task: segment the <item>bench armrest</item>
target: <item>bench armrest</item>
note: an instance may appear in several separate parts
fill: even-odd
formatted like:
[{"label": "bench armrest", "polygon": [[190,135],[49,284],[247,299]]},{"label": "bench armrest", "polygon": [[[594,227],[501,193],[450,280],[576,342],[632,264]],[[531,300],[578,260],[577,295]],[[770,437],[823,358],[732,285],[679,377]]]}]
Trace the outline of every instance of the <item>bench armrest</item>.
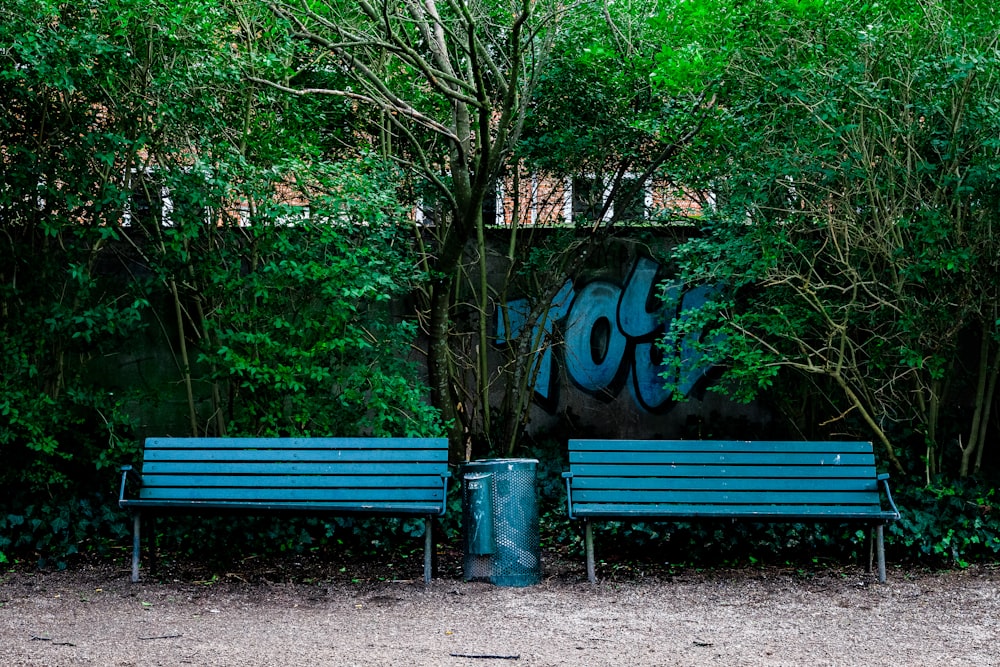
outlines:
[{"label": "bench armrest", "polygon": [[125,499],[125,493],[127,484],[130,480],[139,486],[142,485],[141,475],[130,465],[123,465],[121,468],[122,477],[120,490],[119,503],[121,507]]},{"label": "bench armrest", "polygon": [[443,497],[441,509],[438,513],[438,516],[443,516],[446,514],[447,506],[447,500],[449,481],[452,476],[452,471],[446,471],[442,473]]},{"label": "bench armrest", "polygon": [[571,481],[573,477],[573,472],[563,472],[562,475],[566,482],[567,502],[567,506],[568,516],[570,520],[575,520],[575,516],[573,510]]},{"label": "bench armrest", "polygon": [[890,475],[887,473],[882,473],[877,475],[877,481],[881,483],[885,491],[888,502],[898,521],[900,515],[898,509],[895,504],[892,497],[888,482]]}]

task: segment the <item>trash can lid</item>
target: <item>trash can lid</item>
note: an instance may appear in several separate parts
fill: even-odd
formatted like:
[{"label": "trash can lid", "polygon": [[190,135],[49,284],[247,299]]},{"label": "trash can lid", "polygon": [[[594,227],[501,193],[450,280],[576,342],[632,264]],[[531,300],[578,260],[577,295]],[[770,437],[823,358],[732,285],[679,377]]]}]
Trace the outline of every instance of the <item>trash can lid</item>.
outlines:
[{"label": "trash can lid", "polygon": [[462,465],[462,474],[464,475],[474,471],[477,472],[489,471],[498,473],[507,472],[513,473],[516,472],[533,473],[537,470],[538,459],[516,458],[498,458],[496,459],[488,459],[468,462]]}]

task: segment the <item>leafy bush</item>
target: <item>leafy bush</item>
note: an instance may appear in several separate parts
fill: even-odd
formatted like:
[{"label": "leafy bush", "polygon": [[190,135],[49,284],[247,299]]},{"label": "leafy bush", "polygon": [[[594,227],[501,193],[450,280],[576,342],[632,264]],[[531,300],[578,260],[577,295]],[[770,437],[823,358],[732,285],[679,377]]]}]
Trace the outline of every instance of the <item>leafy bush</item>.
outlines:
[{"label": "leafy bush", "polygon": [[929,487],[904,487],[895,499],[903,517],[888,530],[896,549],[910,559],[935,565],[955,565],[963,567],[974,561],[994,561],[1000,554],[1000,513],[996,509],[997,496],[994,484],[968,479],[949,481],[939,478]]},{"label": "leafy bush", "polygon": [[[105,536],[117,537],[125,520],[113,505],[116,476],[109,468],[135,460],[142,435],[195,434],[316,435],[436,435],[441,427],[409,358],[416,325],[391,308],[421,277],[410,254],[412,228],[396,199],[399,176],[371,157],[343,163],[316,137],[315,109],[250,91],[232,47],[232,22],[216,5],[196,0],[186,22],[176,22],[176,9],[128,1],[81,8],[44,0],[14,0],[0,25],[0,50],[10,62],[0,73],[0,128],[3,162],[0,204],[0,452],[5,464],[0,471],[0,558],[29,557],[60,564],[75,551],[101,550]],[[142,391],[119,380],[118,358],[148,342],[147,356],[162,363],[156,378],[142,377]],[[152,420],[156,406],[172,400],[180,387],[187,413]],[[309,218],[289,204],[292,194],[309,207]],[[161,26],[163,39],[148,42],[149,25]]]},{"label": "leafy bush", "polygon": [[40,567],[56,567],[62,569],[75,557],[85,554],[107,556],[114,547],[125,543],[128,538],[128,522],[106,497],[92,495],[69,502],[64,501],[23,505],[15,512],[0,514],[0,563],[8,560],[8,553],[13,558],[33,558]]},{"label": "leafy bush", "polygon": [[194,322],[183,327],[198,355],[192,380],[212,388],[212,417],[199,415],[211,433],[235,435],[436,435],[441,431],[436,412],[428,406],[410,350],[416,336],[416,324],[393,310],[422,276],[415,268],[405,213],[395,196],[393,183],[398,174],[373,159],[312,166],[291,163],[259,175],[261,192],[281,190],[275,174],[297,174],[297,180],[322,193],[310,196],[308,211],[262,200],[255,208],[247,227],[222,231],[205,226],[199,214],[189,220],[174,215],[176,237],[169,239],[155,270],[184,279],[187,287],[177,297]]}]

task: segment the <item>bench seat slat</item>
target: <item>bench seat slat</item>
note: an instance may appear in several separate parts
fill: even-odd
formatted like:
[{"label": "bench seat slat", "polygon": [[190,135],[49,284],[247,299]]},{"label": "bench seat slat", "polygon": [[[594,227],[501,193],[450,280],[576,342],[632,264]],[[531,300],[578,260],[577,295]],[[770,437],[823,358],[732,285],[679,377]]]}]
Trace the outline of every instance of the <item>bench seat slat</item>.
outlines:
[{"label": "bench seat slat", "polygon": [[680,505],[713,503],[730,508],[737,505],[794,505],[810,503],[829,505],[860,505],[877,503],[878,497],[875,492],[828,491],[822,492],[798,491],[768,491],[764,490],[744,491],[736,490],[694,491],[652,490],[635,491],[629,490],[579,490],[574,492],[574,500],[579,503],[605,503],[609,505],[620,504],[624,506],[637,503],[672,504]]},{"label": "bench seat slat", "polygon": [[570,452],[570,464],[605,463],[655,465],[698,465],[811,466],[863,466],[874,467],[874,460],[872,454],[845,454],[828,452],[818,453],[757,453],[741,452],[733,453],[712,451],[704,452],[644,452],[627,451],[605,452]]},{"label": "bench seat slat", "polygon": [[360,504],[356,502],[335,502],[227,501],[153,500],[132,499],[125,501],[125,507],[168,510],[193,514],[197,514],[207,510],[216,510],[256,512],[266,513],[277,511],[293,513],[327,513],[335,515],[346,514],[374,514],[388,516],[402,516],[409,515],[424,516],[438,514],[441,508],[439,503],[435,505],[393,502],[389,501]]},{"label": "bench seat slat", "polygon": [[[199,475],[179,474],[147,474],[143,476],[143,484],[144,488],[196,486],[205,488],[220,487],[240,487],[257,488],[263,486],[274,488],[378,488],[385,487],[387,482],[384,475],[280,475],[234,474],[226,473],[217,475],[203,474]],[[441,475],[413,475],[394,480],[394,488],[431,489],[440,489],[442,485]]]},{"label": "bench seat slat", "polygon": [[362,450],[341,450],[318,449],[301,450],[279,449],[189,449],[169,449],[147,450],[144,457],[145,462],[164,461],[188,461],[192,460],[202,462],[216,461],[221,463],[232,462],[274,461],[283,462],[301,461],[312,462],[447,462],[447,451],[422,449]]},{"label": "bench seat slat", "polygon": [[391,449],[405,450],[410,449],[441,449],[441,438],[368,438],[364,437],[348,438],[249,438],[245,437],[203,438],[177,437],[179,438],[156,437],[145,439],[144,451],[151,451],[161,449],[232,449],[237,450],[260,449],[318,450],[360,450],[367,451]]},{"label": "bench seat slat", "polygon": [[741,466],[697,465],[674,466],[668,465],[639,465],[609,463],[603,464],[570,464],[575,476],[632,478],[630,477],[690,477],[705,478],[738,477],[752,478],[766,476],[778,478],[806,478],[815,477],[838,478],[874,478],[875,468],[871,466],[755,466],[751,465]]},{"label": "bench seat slat", "polygon": [[352,501],[357,503],[407,500],[427,502],[441,501],[444,495],[442,486],[436,489],[410,489],[391,487],[367,488],[271,488],[264,486],[254,488],[154,487],[144,487],[140,492],[140,500],[190,500],[279,501]]},{"label": "bench seat slat", "polygon": [[772,505],[722,505],[710,504],[706,505],[686,504],[623,504],[582,503],[574,505],[574,514],[579,517],[599,517],[612,519],[617,518],[622,519],[640,517],[660,517],[674,519],[715,518],[762,518],[816,520],[833,518],[847,520],[878,520],[895,516],[891,513],[885,512],[873,507],[847,506],[830,506],[809,504],[776,506]]},{"label": "bench seat slat", "polygon": [[818,492],[833,491],[862,490],[877,491],[876,483],[873,474],[865,478],[787,477],[773,477],[766,479],[751,477],[732,477],[728,476],[719,478],[691,477],[631,477],[627,478],[589,477],[574,474],[573,481],[574,495],[583,491],[594,490],[614,490],[623,488],[623,481],[627,480],[628,488],[632,490],[657,490],[664,489],[696,491],[700,490],[711,491],[719,489],[740,490],[756,490],[766,488],[776,491],[814,490]]},{"label": "bench seat slat", "polygon": [[440,476],[447,466],[443,463],[419,462],[415,463],[361,462],[346,463],[336,462],[249,462],[220,464],[219,462],[162,462],[152,461],[143,466],[143,474],[237,474],[282,475],[363,475],[392,476],[435,475]]},{"label": "bench seat slat", "polygon": [[814,441],[803,442],[795,441],[715,441],[693,440],[593,440],[575,440],[570,452],[601,451],[610,452],[633,451],[676,452],[744,452],[779,453],[784,454],[800,452],[805,453],[839,453],[843,454],[856,453],[872,455],[871,444],[866,442]]}]

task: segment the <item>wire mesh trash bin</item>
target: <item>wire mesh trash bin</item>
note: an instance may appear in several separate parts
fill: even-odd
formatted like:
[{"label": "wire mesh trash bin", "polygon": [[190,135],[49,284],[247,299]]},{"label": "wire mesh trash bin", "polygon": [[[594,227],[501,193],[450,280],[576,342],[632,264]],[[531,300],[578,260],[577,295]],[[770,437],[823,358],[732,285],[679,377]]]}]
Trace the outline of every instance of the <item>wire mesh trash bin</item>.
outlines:
[{"label": "wire mesh trash bin", "polygon": [[464,572],[466,581],[486,581],[498,586],[522,587],[537,584],[541,578],[541,563],[539,541],[539,525],[536,474],[538,461],[533,459],[493,459],[467,463],[463,467],[463,523],[465,535],[465,553]]}]

